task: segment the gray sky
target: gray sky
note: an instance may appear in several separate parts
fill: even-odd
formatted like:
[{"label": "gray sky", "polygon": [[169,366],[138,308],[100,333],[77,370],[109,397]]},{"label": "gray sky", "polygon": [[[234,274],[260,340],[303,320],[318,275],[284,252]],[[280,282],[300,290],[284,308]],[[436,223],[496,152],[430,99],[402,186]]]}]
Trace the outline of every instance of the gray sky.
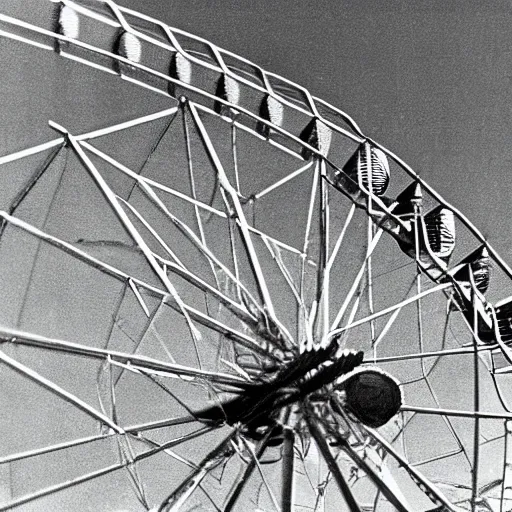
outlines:
[{"label": "gray sky", "polygon": [[507,232],[505,219],[510,215],[509,197],[512,193],[512,183],[508,178],[512,164],[512,151],[509,144],[512,132],[512,119],[510,105],[512,54],[510,27],[512,23],[512,5],[506,1],[483,2],[472,0],[425,1],[389,0],[322,0],[315,2],[300,0],[225,0],[147,1],[125,0],[123,4],[206,38],[308,88],[313,93],[349,113],[365,132],[398,154],[449,200],[465,212],[506,257],[512,251],[512,239]]}]

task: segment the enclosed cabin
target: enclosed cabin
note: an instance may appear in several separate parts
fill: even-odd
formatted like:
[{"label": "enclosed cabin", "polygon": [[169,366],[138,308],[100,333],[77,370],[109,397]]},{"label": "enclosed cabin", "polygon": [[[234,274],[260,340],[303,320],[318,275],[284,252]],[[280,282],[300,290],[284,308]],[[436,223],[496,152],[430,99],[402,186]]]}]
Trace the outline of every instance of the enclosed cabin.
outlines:
[{"label": "enclosed cabin", "polygon": [[418,260],[421,267],[432,279],[437,280],[444,272],[455,247],[456,241],[454,215],[452,211],[442,205],[436,206],[426,214],[422,214],[423,197],[420,185],[415,182],[406,187],[394,200],[382,196],[382,203],[387,207],[387,211],[375,209],[371,215],[379,227],[391,234],[403,252],[410,257]]},{"label": "enclosed cabin", "polygon": [[[65,38],[74,39],[78,39],[80,35],[80,18],[76,10],[67,5],[61,4],[60,5],[54,19],[54,31]],[[69,44],[65,39],[56,39],[54,45],[54,50],[58,53],[65,52]]]},{"label": "enclosed cabin", "polygon": [[[504,351],[502,347],[496,349],[491,352],[492,358],[493,372],[499,374],[512,372],[512,295],[496,303],[494,307],[494,313],[493,317],[496,321],[493,336],[499,336],[499,341],[511,348],[509,353]],[[497,341],[497,339],[491,339],[490,342]]]},{"label": "enclosed cabin", "polygon": [[402,229],[398,232],[400,238],[398,242],[402,250],[411,257],[420,259],[423,263],[432,260],[427,266],[431,267],[436,265],[444,270],[454,250],[456,241],[454,215],[451,210],[443,206],[439,205],[423,215],[421,213],[422,197],[419,185],[413,184],[405,190],[397,199],[396,205],[393,209],[393,213],[406,223],[408,230]]},{"label": "enclosed cabin", "polygon": [[187,85],[190,85],[192,81],[192,65],[190,59],[186,57],[183,53],[177,51],[173,53],[169,66],[169,76],[175,81],[170,81],[168,85],[168,94],[176,98],[178,94],[178,85],[177,81]]},{"label": "enclosed cabin", "polygon": [[480,341],[490,341],[495,338],[492,318],[489,312],[489,305],[485,297],[490,283],[491,271],[491,262],[486,246],[481,246],[463,259],[449,271],[443,279],[444,282],[452,282],[454,286],[451,298],[453,303],[449,306],[452,311],[460,311],[466,318],[468,325],[476,328]]},{"label": "enclosed cabin", "polygon": [[[300,134],[300,139],[307,144],[319,152],[321,156],[326,157],[328,154],[330,148],[332,137],[332,133],[329,127],[319,119],[313,117]],[[314,154],[309,148],[303,146],[301,156],[306,160],[312,158]]]},{"label": "enclosed cabin", "polygon": [[114,61],[115,71],[122,75],[129,75],[133,68],[129,63],[132,62],[138,65],[141,61],[142,53],[142,46],[140,41],[134,33],[123,30],[121,30],[116,40],[114,47],[114,52],[121,57],[129,62],[118,61]]},{"label": "enclosed cabin", "polygon": [[260,105],[258,114],[261,119],[266,122],[258,121],[257,126],[257,132],[264,137],[268,139],[274,131],[267,122],[282,128],[284,116],[284,109],[283,104],[270,94],[267,94],[262,100]]},{"label": "enclosed cabin", "polygon": [[374,147],[368,143],[363,143],[349,159],[340,171],[336,172],[336,186],[358,203],[367,199],[370,194],[378,197],[383,196],[388,187],[390,180],[390,172],[389,163],[386,155],[379,149]]},{"label": "enclosed cabin", "polygon": [[[217,81],[215,96],[222,101],[216,100],[214,104],[214,111],[220,115],[223,115],[229,117],[235,117],[238,112],[232,105],[238,105],[240,100],[240,87],[237,81],[232,77],[226,73],[223,73]],[[231,105],[226,105],[223,101],[229,103]]]}]

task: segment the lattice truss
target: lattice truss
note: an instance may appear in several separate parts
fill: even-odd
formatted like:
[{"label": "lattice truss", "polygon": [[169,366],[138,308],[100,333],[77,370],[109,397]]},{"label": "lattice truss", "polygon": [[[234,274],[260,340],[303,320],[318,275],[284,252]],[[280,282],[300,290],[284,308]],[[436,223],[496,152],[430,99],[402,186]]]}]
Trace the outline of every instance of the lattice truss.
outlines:
[{"label": "lattice truss", "polygon": [[[107,1],[39,2],[31,20],[27,9],[0,15],[4,43],[90,67],[92,80],[101,81],[105,73],[122,77],[116,87],[145,87],[149,96],[165,96],[167,108],[83,133],[50,121],[57,138],[0,157],[2,175],[0,244],[1,396],[0,510],[68,510],[80,503],[90,510],[400,510],[510,510],[512,506],[509,442],[512,414],[508,406],[511,326],[511,270],[472,224],[393,154],[364,135],[350,117],[294,84],[208,42]],[[374,428],[348,404],[347,378],[370,367],[392,376],[401,385],[401,411],[382,427]]]}]

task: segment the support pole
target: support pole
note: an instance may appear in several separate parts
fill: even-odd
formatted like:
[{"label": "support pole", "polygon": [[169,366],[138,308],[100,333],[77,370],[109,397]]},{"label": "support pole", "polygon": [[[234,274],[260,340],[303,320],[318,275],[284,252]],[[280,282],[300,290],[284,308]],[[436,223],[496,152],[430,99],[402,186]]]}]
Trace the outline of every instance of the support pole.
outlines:
[{"label": "support pole", "polygon": [[504,422],[505,430],[505,448],[503,470],[503,479],[501,493],[500,512],[506,512],[512,505],[512,420],[508,420]]},{"label": "support pole", "polygon": [[293,512],[294,490],[294,449],[295,435],[293,429],[285,427],[284,430],[282,478],[282,507],[281,505],[282,512]]}]

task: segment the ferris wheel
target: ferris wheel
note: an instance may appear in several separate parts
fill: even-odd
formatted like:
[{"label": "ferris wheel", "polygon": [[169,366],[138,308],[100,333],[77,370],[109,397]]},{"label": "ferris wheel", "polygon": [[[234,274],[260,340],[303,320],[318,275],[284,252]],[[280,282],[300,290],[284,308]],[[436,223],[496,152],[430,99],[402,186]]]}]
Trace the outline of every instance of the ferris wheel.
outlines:
[{"label": "ferris wheel", "polygon": [[[348,115],[290,81],[205,40],[107,0],[34,0],[2,6],[0,33],[6,104],[2,104],[5,139],[1,150],[0,233],[0,405],[0,510],[305,511],[507,511],[512,509],[512,380],[512,270],[462,212],[453,207],[396,155],[367,136]],[[9,123],[23,126],[22,136],[8,137]]]}]

